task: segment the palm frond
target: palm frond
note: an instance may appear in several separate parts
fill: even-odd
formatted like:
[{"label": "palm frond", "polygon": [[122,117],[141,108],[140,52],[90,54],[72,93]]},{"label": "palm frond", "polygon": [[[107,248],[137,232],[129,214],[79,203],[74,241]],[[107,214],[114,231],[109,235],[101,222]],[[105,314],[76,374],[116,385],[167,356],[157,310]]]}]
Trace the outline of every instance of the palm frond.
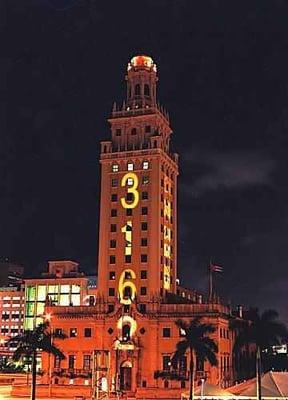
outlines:
[{"label": "palm frond", "polygon": [[185,330],[186,335],[184,339],[178,342],[176,346],[176,350],[171,360],[178,360],[186,353],[188,349],[195,353],[200,359],[207,360],[213,365],[217,365],[217,359],[216,354],[218,351],[218,347],[214,340],[207,335],[211,334],[215,332],[215,327],[211,324],[201,323],[202,317],[196,317],[188,323],[182,320],[178,320],[175,324]]},{"label": "palm frond", "polygon": [[218,353],[218,346],[214,340],[209,337],[203,337],[203,339],[201,341],[202,344],[208,349],[214,353]]},{"label": "palm frond", "polygon": [[185,339],[177,343],[176,348],[176,350],[171,359],[172,363],[174,361],[178,361],[186,352],[189,346],[189,342]]},{"label": "palm frond", "polygon": [[183,320],[179,319],[178,319],[175,323],[178,328],[184,330],[185,332],[187,331],[189,326],[187,322]]},{"label": "palm frond", "polygon": [[205,335],[214,333],[216,329],[212,324],[204,324],[204,323],[199,326],[199,335]]},{"label": "palm frond", "polygon": [[55,346],[50,344],[46,344],[42,343],[42,345],[41,350],[45,352],[50,353],[57,357],[58,357],[63,360],[64,359],[66,358],[62,351]]},{"label": "palm frond", "polygon": [[62,332],[53,332],[52,335],[52,337],[56,339],[60,339],[63,340],[67,338],[68,336]]},{"label": "palm frond", "polygon": [[20,344],[19,348],[18,346],[14,352],[12,357],[13,361],[17,361],[21,360],[21,358],[25,356],[29,357],[32,353],[31,349],[27,346],[21,346]]},{"label": "palm frond", "polygon": [[[65,358],[64,354],[56,346],[52,344],[52,335],[49,329],[49,322],[44,322],[35,327],[33,331],[31,330],[24,331],[22,334],[12,338],[7,342],[12,343],[16,343],[17,347],[12,358],[16,361],[20,360],[24,356],[31,356],[33,353],[38,351],[38,350],[53,354],[61,359]],[[66,338],[66,335],[57,336],[59,339]]]},{"label": "palm frond", "polygon": [[271,322],[277,320],[279,317],[279,313],[275,310],[271,309],[268,309],[263,312],[261,316],[261,320],[267,322]]}]

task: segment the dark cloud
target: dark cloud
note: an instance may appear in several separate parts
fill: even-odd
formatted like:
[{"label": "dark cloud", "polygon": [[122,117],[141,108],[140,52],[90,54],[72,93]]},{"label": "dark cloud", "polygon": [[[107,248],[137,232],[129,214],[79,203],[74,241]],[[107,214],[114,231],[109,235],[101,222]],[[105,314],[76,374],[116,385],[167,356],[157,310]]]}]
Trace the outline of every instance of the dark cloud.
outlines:
[{"label": "dark cloud", "polygon": [[184,161],[189,162],[190,174],[193,175],[193,168],[196,164],[202,168],[202,173],[195,177],[194,181],[189,184],[185,184],[183,188],[185,192],[194,196],[198,196],[206,194],[206,192],[218,190],[251,187],[260,185],[269,186],[273,184],[272,175],[277,166],[277,162],[260,153],[249,151],[236,151],[227,153],[216,151],[207,151],[198,149],[184,154]]}]

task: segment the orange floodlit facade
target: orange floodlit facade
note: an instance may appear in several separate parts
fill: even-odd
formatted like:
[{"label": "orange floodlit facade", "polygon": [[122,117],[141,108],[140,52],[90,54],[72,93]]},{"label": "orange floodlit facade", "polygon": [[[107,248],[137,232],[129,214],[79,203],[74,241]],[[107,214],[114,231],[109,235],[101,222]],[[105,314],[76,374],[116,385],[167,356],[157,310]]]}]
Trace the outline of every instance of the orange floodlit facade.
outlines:
[{"label": "orange floodlit facade", "polygon": [[[50,319],[51,329],[63,331],[68,337],[62,341],[54,341],[67,357],[62,361],[43,354],[43,386],[39,387],[39,394],[65,395],[78,394],[100,398],[107,394],[111,397],[122,396],[133,398],[180,398],[180,393],[188,387],[189,362],[188,353],[177,367],[171,365],[170,359],[175,350],[177,342],[181,340],[181,333],[175,324],[176,319],[190,320],[196,316],[203,316],[203,322],[210,322],[217,328],[213,336],[219,347],[217,368],[196,361],[196,384],[202,377],[211,383],[224,387],[233,383],[232,353],[233,337],[228,324],[232,310],[219,302],[206,303],[202,297],[187,289],[181,289],[177,282],[177,195],[178,155],[171,151],[170,141],[172,132],[168,114],[158,103],[156,95],[157,69],[151,57],[141,55],[132,58],[128,65],[126,78],[127,84],[126,100],[121,107],[114,105],[110,120],[111,138],[101,143],[101,198],[97,297],[94,305],[64,306],[47,306],[45,310]],[[178,380],[164,379],[158,376],[172,369],[177,368]]]}]

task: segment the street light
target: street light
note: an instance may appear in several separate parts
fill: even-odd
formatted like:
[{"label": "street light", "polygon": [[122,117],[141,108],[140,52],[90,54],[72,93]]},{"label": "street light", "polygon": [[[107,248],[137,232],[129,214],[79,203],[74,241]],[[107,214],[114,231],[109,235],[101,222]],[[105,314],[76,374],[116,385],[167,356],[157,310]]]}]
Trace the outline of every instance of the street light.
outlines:
[{"label": "street light", "polygon": [[201,378],[201,400],[203,400],[204,396],[204,385],[205,379],[203,378]]},{"label": "street light", "polygon": [[[48,394],[50,398],[51,396],[51,383],[52,377],[51,358],[51,353],[49,350],[48,357]],[[51,313],[46,313],[44,316],[45,322],[48,322],[49,326],[50,342],[50,348],[51,348],[53,344],[52,340],[52,332],[50,324],[51,318]]]}]

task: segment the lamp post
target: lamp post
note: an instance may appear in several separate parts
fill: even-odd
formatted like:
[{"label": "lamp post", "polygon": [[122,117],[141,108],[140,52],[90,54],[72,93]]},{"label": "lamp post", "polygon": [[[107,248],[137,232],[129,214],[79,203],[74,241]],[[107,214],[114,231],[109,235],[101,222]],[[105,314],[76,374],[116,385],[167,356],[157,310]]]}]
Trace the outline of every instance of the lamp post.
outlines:
[{"label": "lamp post", "polygon": [[[49,350],[48,357],[48,396],[51,397],[51,389],[52,391],[51,384],[52,377],[51,358],[51,353]],[[50,326],[49,326],[50,342],[50,348],[52,347],[53,343],[52,333],[51,326]],[[45,321],[49,323],[49,324],[50,325],[51,318],[51,314],[50,313],[46,313],[48,314],[45,314]]]},{"label": "lamp post", "polygon": [[201,378],[201,400],[203,400],[204,396],[204,385],[205,379],[203,378]]}]

